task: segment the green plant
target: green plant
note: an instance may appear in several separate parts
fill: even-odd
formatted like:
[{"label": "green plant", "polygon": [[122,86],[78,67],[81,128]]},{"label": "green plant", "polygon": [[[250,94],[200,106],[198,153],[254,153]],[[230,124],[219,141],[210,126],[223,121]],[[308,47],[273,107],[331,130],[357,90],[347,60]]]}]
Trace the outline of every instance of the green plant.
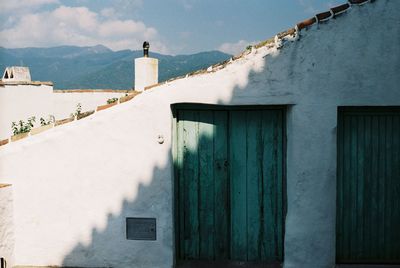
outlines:
[{"label": "green plant", "polygon": [[252,49],[252,45],[248,45],[246,48],[246,50],[251,50]]},{"label": "green plant", "polygon": [[115,98],[111,98],[107,100],[107,104],[111,104],[117,102],[118,100],[118,98],[114,97]]},{"label": "green plant", "polygon": [[33,117],[29,117],[26,122],[20,119],[18,123],[14,122],[12,122],[12,130],[14,135],[30,132],[30,131],[34,125],[35,120],[36,120],[34,116]]},{"label": "green plant", "polygon": [[48,120],[45,120],[45,119],[41,117],[40,120],[40,122],[41,126],[45,126],[51,124],[55,122],[55,117],[52,115],[50,115]]},{"label": "green plant", "polygon": [[82,107],[81,103],[78,103],[76,107],[76,108],[75,112],[70,114],[71,117],[76,117],[80,115],[82,111]]}]

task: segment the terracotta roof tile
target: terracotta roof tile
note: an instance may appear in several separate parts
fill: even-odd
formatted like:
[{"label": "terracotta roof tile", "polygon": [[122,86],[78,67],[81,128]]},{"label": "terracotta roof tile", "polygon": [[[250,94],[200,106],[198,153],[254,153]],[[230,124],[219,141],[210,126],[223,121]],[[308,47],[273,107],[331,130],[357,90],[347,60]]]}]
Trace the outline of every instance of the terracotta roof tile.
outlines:
[{"label": "terracotta roof tile", "polygon": [[70,122],[74,121],[74,118],[72,117],[63,119],[60,120],[56,120],[55,125],[56,126],[62,125]]},{"label": "terracotta roof tile", "polygon": [[321,12],[323,13],[316,14],[316,19],[317,17],[318,22],[326,20],[332,17],[333,13],[333,11],[331,14],[331,11],[327,11],[325,12]]},{"label": "terracotta roof tile", "polygon": [[350,0],[348,1],[352,4],[361,4],[371,1],[369,0]]},{"label": "terracotta roof tile", "polygon": [[314,17],[303,21],[299,23],[297,23],[297,29],[300,30],[304,29],[305,28],[310,26],[316,22],[317,22],[316,18]]},{"label": "terracotta roof tile", "polygon": [[132,93],[127,96],[124,96],[119,99],[119,103],[123,103],[132,99],[138,95],[140,94],[140,92],[136,91]]},{"label": "terracotta roof tile", "polygon": [[77,120],[80,120],[93,114],[94,112],[95,114],[95,110],[91,110],[89,111],[88,111],[77,114]]},{"label": "terracotta roof tile", "polygon": [[97,106],[96,112],[97,110],[97,112],[103,110],[107,109],[118,104],[117,100],[116,102],[115,102],[108,104]]},{"label": "terracotta roof tile", "polygon": [[5,139],[0,141],[0,146],[1,146],[5,145],[9,143],[9,139]]},{"label": "terracotta roof tile", "polygon": [[129,93],[133,91],[132,89],[128,90],[116,89],[71,89],[65,90],[55,89],[54,88],[53,93],[122,93]]},{"label": "terracotta roof tile", "polygon": [[11,85],[29,85],[38,86],[42,85],[53,86],[53,83],[51,82],[33,81],[4,81],[0,80],[0,86]]},{"label": "terracotta roof tile", "polygon": [[346,4],[344,4],[331,8],[331,9],[335,16],[342,13],[347,10],[350,6],[347,2]]}]

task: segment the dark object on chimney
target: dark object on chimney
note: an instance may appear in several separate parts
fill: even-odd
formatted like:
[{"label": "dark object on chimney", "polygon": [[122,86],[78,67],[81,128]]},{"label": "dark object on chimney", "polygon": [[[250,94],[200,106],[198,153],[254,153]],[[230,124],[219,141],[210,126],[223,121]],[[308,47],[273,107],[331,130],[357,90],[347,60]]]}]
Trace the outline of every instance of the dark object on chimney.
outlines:
[{"label": "dark object on chimney", "polygon": [[149,55],[149,51],[150,45],[148,41],[145,41],[143,44],[143,49],[144,57],[148,57]]}]

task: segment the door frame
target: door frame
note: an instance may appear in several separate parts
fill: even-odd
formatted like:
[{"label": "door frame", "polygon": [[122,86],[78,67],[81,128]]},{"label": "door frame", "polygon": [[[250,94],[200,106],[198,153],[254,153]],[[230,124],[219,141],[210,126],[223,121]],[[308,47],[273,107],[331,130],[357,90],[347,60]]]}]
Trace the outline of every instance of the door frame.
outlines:
[{"label": "door frame", "polygon": [[[282,209],[283,207],[282,220],[282,263],[284,262],[285,256],[285,235],[286,225],[287,203],[287,182],[286,178],[287,174],[287,115],[287,105],[224,105],[212,104],[190,103],[175,103],[171,104],[172,118],[172,139],[171,154],[173,167],[172,176],[173,211],[173,251],[174,267],[176,267],[178,260],[178,246],[177,222],[178,203],[176,197],[178,188],[174,186],[177,185],[179,177],[176,160],[177,160],[178,144],[177,128],[178,118],[177,118],[179,110],[202,110],[225,111],[236,111],[267,110],[282,110],[282,138],[283,136],[282,145]],[[271,263],[272,267],[277,267],[278,263]]]}]

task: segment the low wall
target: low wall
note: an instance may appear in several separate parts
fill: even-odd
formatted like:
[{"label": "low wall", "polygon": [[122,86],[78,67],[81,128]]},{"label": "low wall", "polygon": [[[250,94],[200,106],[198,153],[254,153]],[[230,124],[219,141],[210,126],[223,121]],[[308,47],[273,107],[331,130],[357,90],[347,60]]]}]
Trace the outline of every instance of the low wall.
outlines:
[{"label": "low wall", "polygon": [[29,117],[36,116],[36,126],[40,125],[39,122],[40,116],[47,120],[51,114],[57,119],[63,119],[70,116],[70,114],[75,112],[79,102],[82,107],[82,111],[95,110],[97,106],[107,104],[107,100],[111,98],[118,98],[125,95],[128,91],[122,90],[118,91],[106,90],[53,90],[53,86],[42,84],[34,85],[36,84],[15,84],[9,85],[8,84],[0,86],[0,140],[7,138],[12,135],[12,131],[11,124],[20,120],[26,121]]},{"label": "low wall", "polygon": [[58,119],[67,118],[70,114],[75,112],[78,103],[80,103],[82,107],[82,111],[95,110],[97,106],[107,104],[107,100],[113,98],[119,98],[125,95],[127,91],[114,91],[86,90],[68,90],[62,91],[58,90],[54,90],[54,93],[52,94],[53,104],[53,115]]},{"label": "low wall", "polygon": [[14,261],[14,236],[13,229],[14,225],[13,224],[13,204],[12,189],[11,185],[0,184],[0,257],[5,258],[7,263],[7,267],[13,267]]}]

